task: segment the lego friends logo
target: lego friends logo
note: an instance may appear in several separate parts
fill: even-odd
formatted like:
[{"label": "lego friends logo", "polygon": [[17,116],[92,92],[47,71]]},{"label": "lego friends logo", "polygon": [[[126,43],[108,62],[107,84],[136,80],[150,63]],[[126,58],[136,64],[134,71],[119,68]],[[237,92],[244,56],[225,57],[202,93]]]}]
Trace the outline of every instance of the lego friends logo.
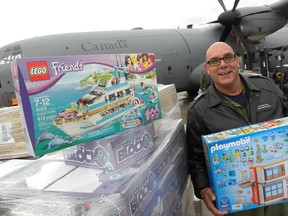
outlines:
[{"label": "lego friends logo", "polygon": [[48,69],[47,62],[45,61],[39,61],[35,62],[27,62],[28,72],[30,80],[31,81],[36,81],[49,80],[50,78],[50,77]]},{"label": "lego friends logo", "polygon": [[61,73],[65,73],[74,72],[83,71],[84,69],[84,65],[83,60],[78,60],[80,61],[76,61],[74,64],[72,63],[61,62],[55,61],[51,63],[52,68],[56,76]]},{"label": "lego friends logo", "polygon": [[213,151],[223,150],[227,151],[229,148],[238,146],[243,145],[249,144],[250,142],[250,137],[244,137],[246,138],[241,138],[238,140],[227,143],[221,144],[217,144],[217,143],[213,146],[210,148],[211,153],[215,152]]}]

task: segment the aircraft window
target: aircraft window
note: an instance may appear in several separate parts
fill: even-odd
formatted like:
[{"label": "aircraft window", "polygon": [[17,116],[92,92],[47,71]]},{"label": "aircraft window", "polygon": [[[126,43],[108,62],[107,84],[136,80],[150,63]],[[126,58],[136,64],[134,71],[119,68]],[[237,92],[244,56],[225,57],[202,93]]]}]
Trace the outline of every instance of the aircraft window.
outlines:
[{"label": "aircraft window", "polygon": [[1,49],[0,54],[0,65],[3,64],[7,64],[14,60],[14,59],[19,58],[21,57],[22,53],[20,45],[17,45],[13,46],[9,46],[5,48],[6,49],[2,51]]},{"label": "aircraft window", "polygon": [[168,71],[170,71],[172,70],[172,66],[168,66],[167,70],[168,68]]}]

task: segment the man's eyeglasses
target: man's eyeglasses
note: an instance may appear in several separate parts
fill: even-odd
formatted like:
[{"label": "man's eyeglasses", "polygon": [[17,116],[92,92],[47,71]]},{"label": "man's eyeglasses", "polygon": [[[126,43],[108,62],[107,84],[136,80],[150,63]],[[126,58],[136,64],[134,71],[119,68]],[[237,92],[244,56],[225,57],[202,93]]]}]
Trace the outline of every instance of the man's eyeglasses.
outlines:
[{"label": "man's eyeglasses", "polygon": [[208,64],[212,67],[215,67],[220,65],[222,59],[225,63],[228,63],[233,62],[236,58],[237,57],[236,54],[234,54],[230,53],[230,54],[223,55],[225,56],[222,58],[213,58],[206,62]]}]

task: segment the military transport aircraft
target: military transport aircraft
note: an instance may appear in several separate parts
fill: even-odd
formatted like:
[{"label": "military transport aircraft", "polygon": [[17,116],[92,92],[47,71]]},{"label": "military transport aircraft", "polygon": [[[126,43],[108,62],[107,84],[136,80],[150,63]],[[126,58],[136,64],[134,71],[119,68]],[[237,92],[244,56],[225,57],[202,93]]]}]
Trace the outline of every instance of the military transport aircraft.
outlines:
[{"label": "military transport aircraft", "polygon": [[[288,44],[287,34],[288,32],[288,27],[284,26],[288,23],[288,0],[280,0],[269,5],[261,6],[237,8],[239,0],[235,0],[232,10],[227,10],[222,0],[218,0],[224,10],[215,21],[211,21],[205,28],[193,28],[187,25],[187,29],[145,30],[140,28],[124,31],[89,32],[85,33],[71,33],[45,36],[28,39],[9,44],[0,49],[0,96],[2,96],[2,101],[0,98],[0,107],[5,106],[10,106],[11,98],[15,97],[14,92],[10,66],[10,62],[17,58],[28,57],[96,54],[121,53],[154,53],[156,59],[157,81],[162,84],[175,84],[177,91],[197,92],[199,85],[199,76],[203,69],[205,50],[214,42],[219,41],[225,41],[231,45],[239,55],[243,56],[245,69],[252,69],[256,54],[261,57],[266,56],[269,50],[278,49]],[[260,66],[265,68],[267,58],[261,58]]]}]

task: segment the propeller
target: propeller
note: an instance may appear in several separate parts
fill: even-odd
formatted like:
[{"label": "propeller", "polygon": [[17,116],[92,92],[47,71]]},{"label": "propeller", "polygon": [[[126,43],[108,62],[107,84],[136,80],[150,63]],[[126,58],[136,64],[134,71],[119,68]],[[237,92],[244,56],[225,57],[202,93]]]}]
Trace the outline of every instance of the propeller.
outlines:
[{"label": "propeller", "polygon": [[[234,0],[234,4],[231,10],[227,10],[223,0],[218,0],[219,4],[220,4],[224,11],[219,15],[217,20],[207,23],[209,24],[216,23],[220,23],[224,28],[219,39],[219,41],[225,42],[230,32],[233,31],[233,33],[236,37],[238,43],[239,42],[244,50],[245,56],[246,54],[247,64],[250,69],[252,66],[252,55],[254,50],[251,50],[252,46],[247,46],[251,43],[257,43],[266,36],[278,30],[284,26],[288,23],[288,0],[281,0],[267,6],[250,7],[242,8],[237,9],[240,0]],[[262,14],[267,12],[267,16],[257,16],[258,14]],[[264,22],[267,18],[267,24]],[[275,26],[273,23],[274,20]]]},{"label": "propeller", "polygon": [[[224,10],[225,11],[227,11],[226,7],[223,1],[224,0],[218,0],[218,1]],[[235,0],[234,5],[232,11],[235,11],[237,7],[240,0]]]},{"label": "propeller", "polygon": [[244,14],[240,12],[242,10],[236,10],[237,7],[240,1],[241,0],[235,0],[234,3],[232,10],[227,11],[226,7],[223,1],[224,0],[218,0],[224,11],[225,12],[221,13],[218,17],[218,20],[209,23],[219,23],[224,26],[224,29],[220,37],[219,41],[225,41],[227,38],[231,30],[233,29],[244,48],[247,48],[245,39],[241,30],[240,26],[241,22],[241,18],[257,14],[269,12],[271,11],[268,9],[250,12],[251,13]]},{"label": "propeller", "polygon": [[225,41],[228,36],[228,35],[232,29],[232,26],[239,25],[241,20],[240,18],[239,20],[240,15],[241,15],[239,11],[236,11],[236,9],[240,0],[235,0],[234,3],[232,10],[228,11],[227,10],[223,0],[218,0],[218,1],[224,10],[224,12],[219,15],[218,18],[218,22],[224,26],[225,27],[223,31],[219,40],[221,41]]},{"label": "propeller", "polygon": [[224,0],[218,0],[224,11],[218,16],[218,20],[211,23],[219,23],[224,26],[224,29],[220,37],[219,41],[225,42],[227,38],[232,29],[236,35],[237,39],[247,54],[248,58],[247,62],[250,68],[251,65],[249,48],[240,26],[241,22],[241,18],[256,14],[263,13],[267,12],[267,10],[259,10],[251,12],[244,14],[244,11],[240,9],[236,10],[240,0],[235,0],[234,3],[232,10],[227,11],[226,7],[223,1]]}]

